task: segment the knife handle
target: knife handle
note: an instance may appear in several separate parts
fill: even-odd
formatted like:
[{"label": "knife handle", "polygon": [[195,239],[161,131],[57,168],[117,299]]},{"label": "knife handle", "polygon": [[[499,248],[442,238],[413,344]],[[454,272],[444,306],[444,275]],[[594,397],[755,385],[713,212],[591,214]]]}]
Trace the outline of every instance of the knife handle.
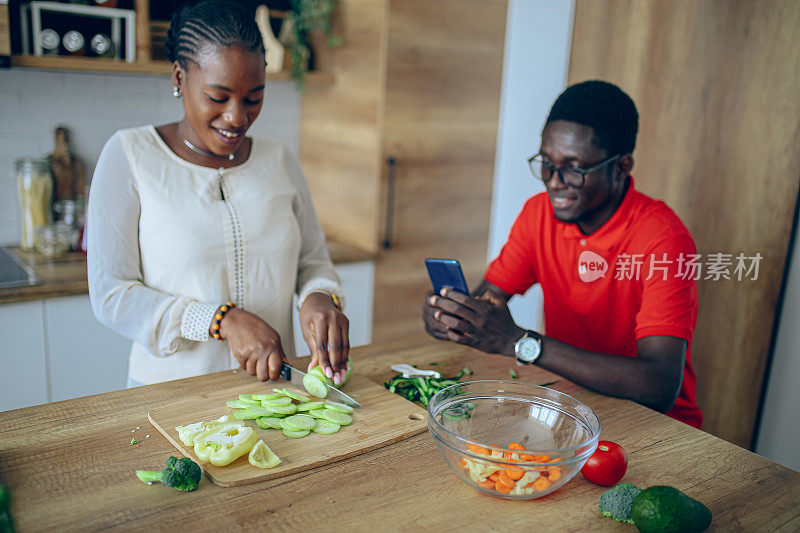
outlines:
[{"label": "knife handle", "polygon": [[281,367],[280,373],[282,378],[287,381],[291,381],[291,373],[292,367],[286,363],[283,363]]}]

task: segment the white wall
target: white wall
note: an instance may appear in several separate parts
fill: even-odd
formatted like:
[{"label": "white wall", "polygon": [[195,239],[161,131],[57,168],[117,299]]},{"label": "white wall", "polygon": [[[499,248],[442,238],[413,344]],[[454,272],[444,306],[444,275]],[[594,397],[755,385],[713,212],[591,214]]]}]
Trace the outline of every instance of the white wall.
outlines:
[{"label": "white wall", "polygon": [[800,313],[800,238],[796,238],[791,255],[790,267],[770,373],[768,377],[766,395],[755,452],[800,472],[800,416],[797,409],[800,401],[800,330],[797,326]]},{"label": "white wall", "polygon": [[[0,149],[0,244],[19,243],[20,219],[13,162],[20,157],[43,157],[53,151],[53,130],[59,124],[67,125],[72,134],[72,143],[75,154],[86,162],[90,176],[104,143],[118,129],[147,124],[161,124],[179,119],[183,116],[181,103],[173,97],[169,77],[162,75],[123,75],[46,71],[16,68],[0,71]],[[251,130],[253,136],[273,137],[283,140],[297,153],[299,141],[300,98],[292,82],[269,82],[262,113]]]},{"label": "white wall", "polygon": [[[527,158],[538,151],[541,131],[549,109],[556,97],[566,86],[572,30],[574,0],[555,2],[548,0],[509,0],[500,113],[488,254],[489,261],[496,257],[507,237],[514,220],[529,197],[544,190],[542,183],[535,181],[528,168]],[[541,290],[537,286],[524,295],[513,298],[509,306],[517,323],[526,328],[541,329],[542,303]]]}]

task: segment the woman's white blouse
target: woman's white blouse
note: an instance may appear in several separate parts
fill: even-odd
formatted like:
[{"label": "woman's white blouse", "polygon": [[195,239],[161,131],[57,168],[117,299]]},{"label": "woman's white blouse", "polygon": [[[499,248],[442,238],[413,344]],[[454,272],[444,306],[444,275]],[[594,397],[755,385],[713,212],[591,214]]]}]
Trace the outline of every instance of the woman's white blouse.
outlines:
[{"label": "woman's white blouse", "polygon": [[237,167],[213,169],[192,164],[174,154],[151,126],[118,131],[104,147],[95,170],[91,188],[87,218],[89,292],[94,313],[103,324],[134,341],[130,354],[129,378],[142,383],[153,383],[239,367],[226,343],[210,338],[208,331],[216,308],[227,300],[259,316],[279,333],[286,356],[293,357],[292,303],[295,292],[303,299],[308,293],[320,290],[342,295],[302,170],[285,145],[275,140],[253,139],[249,159]]}]

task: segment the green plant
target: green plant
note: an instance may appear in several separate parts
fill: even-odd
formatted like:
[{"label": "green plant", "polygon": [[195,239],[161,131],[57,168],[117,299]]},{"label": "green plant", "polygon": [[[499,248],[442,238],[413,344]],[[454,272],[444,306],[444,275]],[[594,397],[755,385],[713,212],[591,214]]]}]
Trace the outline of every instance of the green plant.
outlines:
[{"label": "green plant", "polygon": [[160,482],[164,485],[182,491],[191,491],[196,489],[200,481],[201,475],[201,470],[199,466],[190,459],[184,457],[180,459],[173,457],[169,457],[166,461],[166,468],[162,471],[146,471],[140,470],[136,472],[137,477],[142,481],[149,484],[156,482]]},{"label": "green plant", "polygon": [[332,35],[331,18],[335,5],[335,0],[291,0],[291,15],[293,34],[293,40],[290,47],[291,61],[291,77],[296,80],[298,88],[302,89],[307,71],[308,71],[312,48],[310,38],[310,32],[323,32],[327,39],[327,47],[337,46],[341,44],[341,39]]},{"label": "green plant", "polygon": [[630,483],[625,483],[616,486],[604,492],[599,499],[599,508],[602,515],[613,518],[618,521],[631,524],[635,523],[631,518],[631,508],[635,497],[642,491]]}]

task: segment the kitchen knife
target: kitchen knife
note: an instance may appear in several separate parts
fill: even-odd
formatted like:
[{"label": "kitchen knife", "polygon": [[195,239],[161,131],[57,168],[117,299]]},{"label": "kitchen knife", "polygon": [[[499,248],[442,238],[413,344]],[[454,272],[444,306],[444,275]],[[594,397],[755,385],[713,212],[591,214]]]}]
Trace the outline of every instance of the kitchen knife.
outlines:
[{"label": "kitchen knife", "polygon": [[[302,381],[306,374],[285,362],[281,366],[281,375],[285,380],[290,382],[302,391],[306,391]],[[339,402],[354,408],[362,408],[362,405],[350,396],[330,385],[325,384],[328,390],[328,394],[326,398],[333,401]]]}]

